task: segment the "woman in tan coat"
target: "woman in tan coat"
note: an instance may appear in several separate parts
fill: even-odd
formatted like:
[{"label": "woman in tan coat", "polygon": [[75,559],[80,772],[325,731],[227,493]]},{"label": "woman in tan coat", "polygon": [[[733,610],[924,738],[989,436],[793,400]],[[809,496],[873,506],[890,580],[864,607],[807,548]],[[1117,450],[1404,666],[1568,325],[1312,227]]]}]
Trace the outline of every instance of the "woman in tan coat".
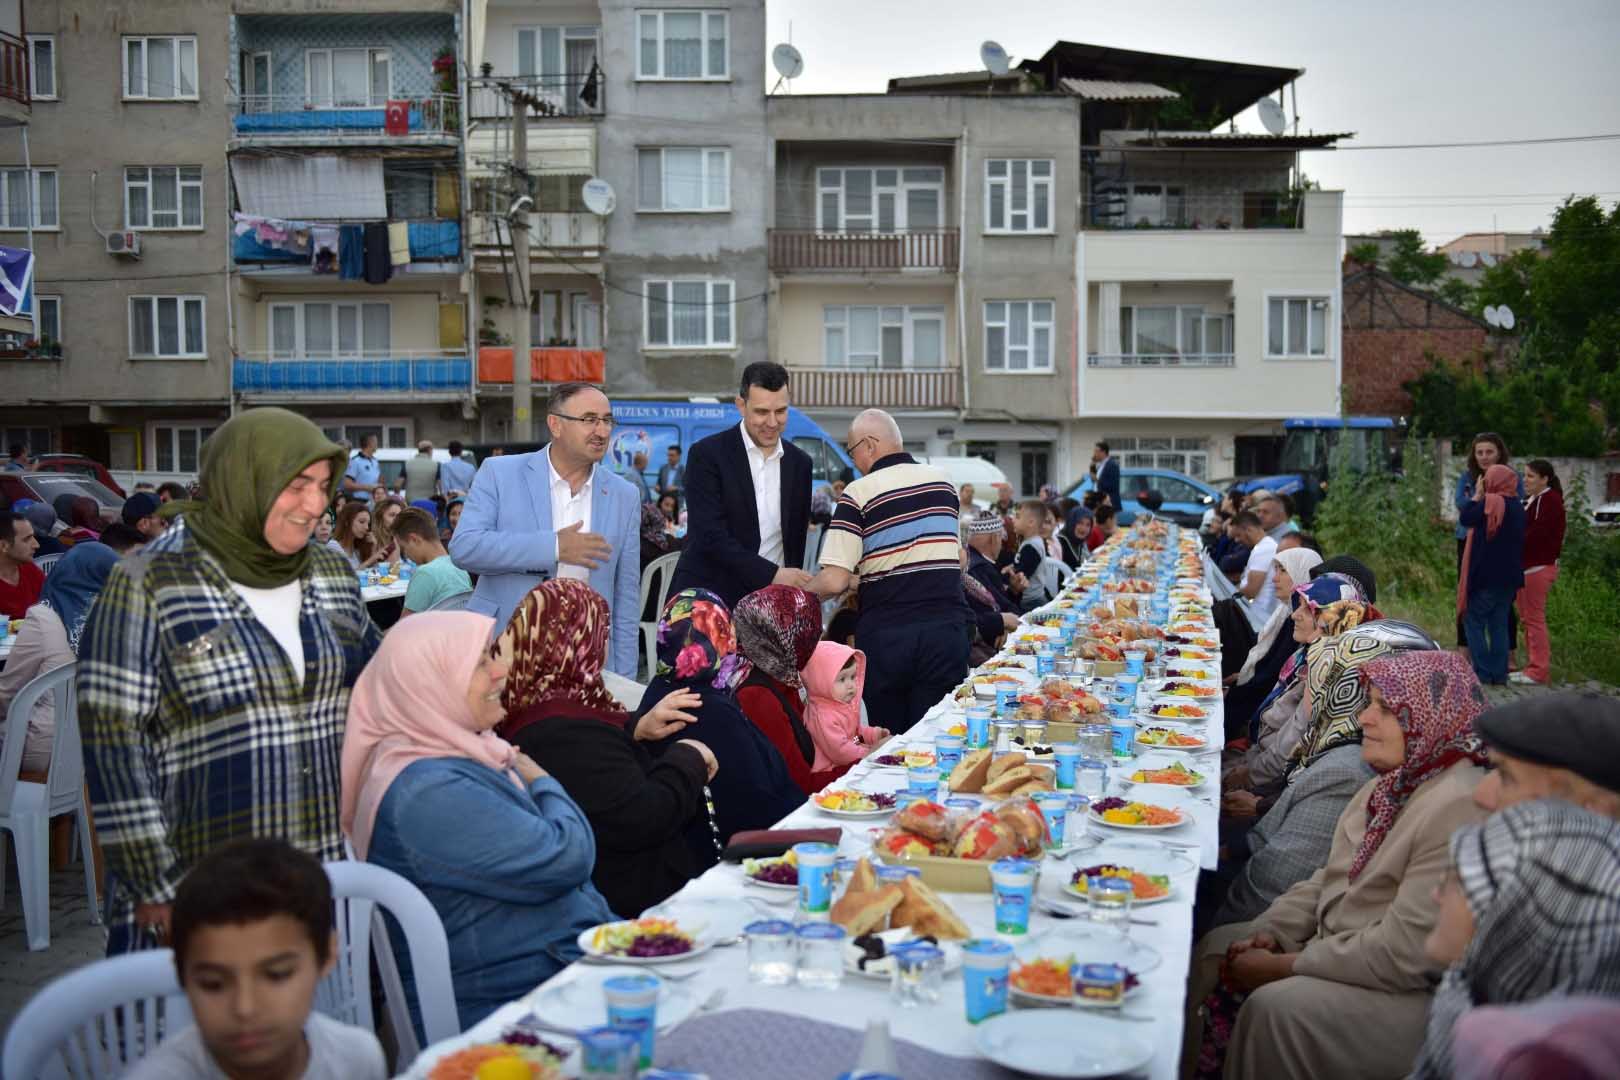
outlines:
[{"label": "woman in tan coat", "polygon": [[1445,875],[1451,832],[1484,816],[1471,800],[1487,757],[1468,720],[1483,705],[1483,693],[1468,662],[1450,653],[1420,652],[1388,657],[1364,666],[1371,701],[1361,715],[1363,759],[1380,774],[1359,790],[1337,822],[1327,865],[1282,895],[1257,920],[1216,929],[1199,942],[1190,975],[1183,1075],[1243,1080],[1284,1077],[1398,1078],[1407,1075],[1421,1046],[1436,968],[1423,947],[1436,919],[1431,893]]}]

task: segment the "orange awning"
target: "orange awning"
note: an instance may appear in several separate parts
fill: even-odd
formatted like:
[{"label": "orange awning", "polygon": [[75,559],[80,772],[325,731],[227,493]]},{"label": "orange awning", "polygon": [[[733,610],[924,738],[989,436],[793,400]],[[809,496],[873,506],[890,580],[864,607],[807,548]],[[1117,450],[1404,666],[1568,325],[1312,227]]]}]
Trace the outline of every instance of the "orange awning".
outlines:
[{"label": "orange awning", "polygon": [[[569,348],[532,348],[530,352],[530,376],[534,383],[557,383],[575,381],[602,383],[605,379],[605,354],[604,350]],[[514,369],[514,351],[512,347],[484,346],[479,349],[478,377],[481,383],[512,383]]]}]

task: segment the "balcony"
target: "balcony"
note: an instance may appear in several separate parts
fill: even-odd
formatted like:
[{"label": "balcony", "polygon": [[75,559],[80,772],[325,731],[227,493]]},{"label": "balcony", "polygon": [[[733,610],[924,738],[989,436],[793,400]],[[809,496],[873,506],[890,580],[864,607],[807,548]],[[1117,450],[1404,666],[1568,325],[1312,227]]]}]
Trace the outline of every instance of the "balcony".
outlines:
[{"label": "balcony", "polygon": [[1231,353],[1168,353],[1164,354],[1088,354],[1087,365],[1092,368],[1215,368],[1235,366],[1235,356]]},{"label": "balcony", "polygon": [[[603,218],[588,212],[541,211],[529,214],[529,230],[532,260],[539,261],[548,257],[548,249],[575,251],[594,250],[603,247],[606,230]],[[511,244],[511,233],[504,225],[497,229],[494,223],[496,215],[481,212],[470,216],[469,239],[472,246],[479,249],[502,247]]]},{"label": "balcony", "polygon": [[351,400],[368,397],[422,400],[457,400],[470,394],[472,382],[471,361],[464,351],[429,351],[393,350],[382,356],[281,358],[263,352],[238,354],[232,364],[232,392],[250,400],[326,399]]},{"label": "balcony", "polygon": [[16,33],[0,32],[0,123],[26,123],[31,113],[31,100],[28,46],[25,40]]},{"label": "balcony", "polygon": [[959,264],[959,230],[954,227],[895,233],[832,233],[813,230],[769,229],[769,267],[776,272],[808,271],[854,273],[919,271],[955,272]]},{"label": "balcony", "polygon": [[[459,270],[461,255],[461,226],[456,220],[408,221],[410,264],[395,267],[395,273],[439,273]],[[264,246],[252,230],[233,236],[233,259],[239,271],[259,276],[297,276],[315,273],[310,255]],[[331,274],[323,272],[322,276],[336,276],[335,266]]]},{"label": "balcony", "polygon": [[234,144],[240,146],[269,144],[322,146],[335,144],[432,145],[454,146],[458,140],[460,128],[460,97],[454,94],[438,93],[374,103],[357,99],[347,102],[328,97],[323,100],[300,94],[235,94],[228,102],[237,109],[233,119]]},{"label": "balcony", "polygon": [[893,370],[814,367],[789,367],[794,404],[801,408],[838,408],[933,409],[956,408],[960,403],[961,371],[956,367]]},{"label": "balcony", "polygon": [[[576,381],[599,383],[605,381],[605,354],[604,350],[567,347],[540,347],[530,349],[530,375],[532,383],[558,383]],[[480,347],[478,357],[478,379],[481,386],[511,386],[514,374],[514,349],[509,346],[486,346]]]},{"label": "balcony", "polygon": [[469,118],[473,121],[511,120],[513,97],[527,98],[530,104],[528,115],[531,119],[597,117],[605,112],[606,81],[600,68],[594,67],[585,71],[548,75],[502,75],[476,76],[468,79]]}]

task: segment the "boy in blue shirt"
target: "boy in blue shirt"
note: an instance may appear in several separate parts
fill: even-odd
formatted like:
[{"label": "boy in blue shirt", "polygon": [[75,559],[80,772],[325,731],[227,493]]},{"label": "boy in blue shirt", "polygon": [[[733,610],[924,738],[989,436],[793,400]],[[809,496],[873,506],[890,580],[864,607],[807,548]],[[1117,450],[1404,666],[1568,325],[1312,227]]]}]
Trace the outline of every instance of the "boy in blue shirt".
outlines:
[{"label": "boy in blue shirt", "polygon": [[394,523],[394,535],[403,555],[416,565],[404,598],[402,617],[428,610],[441,600],[460,593],[471,593],[473,586],[469,575],[452,562],[441,540],[436,521],[425,511],[412,507],[402,512]]}]

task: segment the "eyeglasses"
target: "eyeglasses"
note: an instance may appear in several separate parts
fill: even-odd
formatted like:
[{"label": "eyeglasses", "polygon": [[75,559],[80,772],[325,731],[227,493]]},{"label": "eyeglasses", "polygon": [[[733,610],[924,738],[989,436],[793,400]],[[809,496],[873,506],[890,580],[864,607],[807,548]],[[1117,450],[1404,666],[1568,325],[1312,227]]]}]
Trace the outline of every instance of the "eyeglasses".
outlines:
[{"label": "eyeglasses", "polygon": [[577,422],[594,428],[600,426],[610,430],[615,426],[616,418],[611,414],[604,415],[588,414],[581,416],[575,416],[559,413],[551,413],[561,419]]},{"label": "eyeglasses", "polygon": [[857,449],[864,443],[875,437],[868,435],[846,446],[846,451],[852,458]]}]

